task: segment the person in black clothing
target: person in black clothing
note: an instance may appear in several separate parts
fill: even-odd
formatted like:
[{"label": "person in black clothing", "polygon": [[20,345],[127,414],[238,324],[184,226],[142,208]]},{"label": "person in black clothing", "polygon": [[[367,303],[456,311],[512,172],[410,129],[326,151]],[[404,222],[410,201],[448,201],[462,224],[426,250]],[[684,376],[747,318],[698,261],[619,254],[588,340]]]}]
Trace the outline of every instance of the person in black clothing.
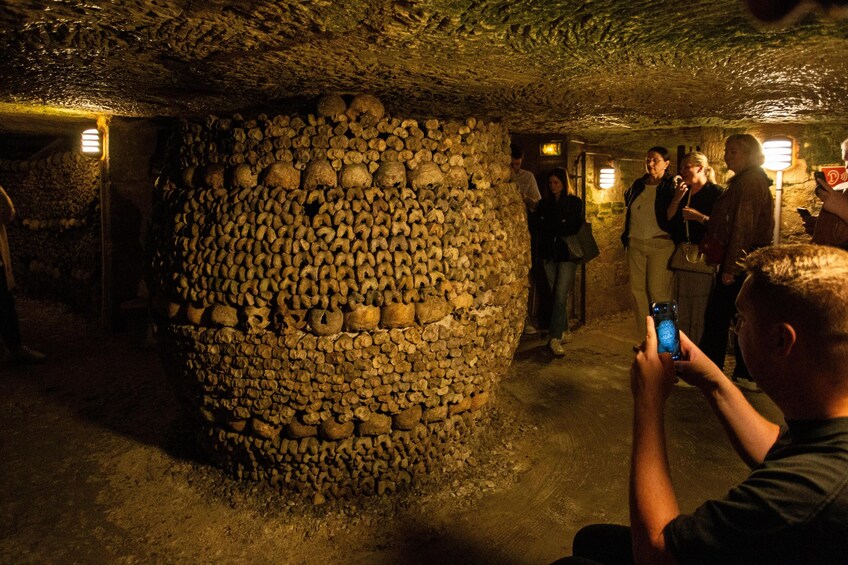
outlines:
[{"label": "person in black clothing", "polygon": [[[686,241],[697,244],[701,242],[706,232],[706,226],[715,201],[724,190],[715,183],[715,174],[705,154],[696,151],[688,154],[682,159],[681,172],[682,180],[679,184],[671,204],[668,209],[668,218],[673,221],[673,239],[676,244]],[[679,316],[679,328],[686,333],[693,342],[698,343],[703,332],[705,312],[714,281],[714,274],[680,270],[676,272],[675,282]]]},{"label": "person in black clothing", "polygon": [[[745,278],[736,301],[738,312],[736,329],[742,354],[753,379],[783,413],[784,427],[764,419],[719,367],[681,332],[682,360],[674,362],[668,353],[658,354],[656,332],[652,318],[646,316],[646,337],[630,369],[633,404],[633,441],[630,482],[630,526],[594,525],[579,531],[574,540],[574,556],[557,563],[697,563],[746,564],[751,563],[825,565],[845,562],[848,555],[848,284],[848,252],[832,247],[806,244],[769,246],[758,249],[741,259]],[[672,482],[665,438],[664,409],[677,376],[700,389],[742,460],[752,469],[748,476],[721,498],[707,501],[690,513],[681,513]]]},{"label": "person in black clothing", "polygon": [[537,213],[540,235],[540,252],[547,280],[553,295],[553,301],[549,331],[549,345],[554,355],[561,356],[565,353],[562,345],[563,341],[567,343],[571,341],[571,335],[568,327],[567,300],[573,285],[578,264],[569,252],[565,238],[578,232],[583,222],[583,201],[574,194],[574,190],[566,171],[560,167],[553,170],[549,178],[548,191],[537,208]]}]

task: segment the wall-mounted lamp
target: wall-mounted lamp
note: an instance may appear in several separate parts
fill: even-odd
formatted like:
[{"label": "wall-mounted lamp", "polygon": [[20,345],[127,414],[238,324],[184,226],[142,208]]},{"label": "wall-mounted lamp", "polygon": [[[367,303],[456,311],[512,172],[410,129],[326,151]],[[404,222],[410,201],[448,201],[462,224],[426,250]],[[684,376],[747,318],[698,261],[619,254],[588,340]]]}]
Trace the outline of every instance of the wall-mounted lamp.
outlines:
[{"label": "wall-mounted lamp", "polygon": [[780,237],[780,228],[781,208],[783,181],[783,171],[789,168],[793,162],[794,146],[793,139],[786,137],[775,137],[767,140],[763,142],[763,149],[765,156],[765,162],[762,167],[771,170],[776,171],[773,243],[778,245]]},{"label": "wall-mounted lamp", "polygon": [[553,141],[549,142],[540,144],[540,155],[547,157],[561,156],[562,152],[561,145],[562,145],[560,141]]},{"label": "wall-mounted lamp", "polygon": [[763,147],[765,158],[764,168],[775,171],[781,171],[785,170],[791,166],[793,161],[793,142],[791,138],[785,137],[778,137],[769,139],[763,142]]},{"label": "wall-mounted lamp", "polygon": [[615,168],[608,166],[606,167],[602,167],[599,169],[598,180],[598,184],[599,188],[603,189],[607,189],[612,188],[615,184]]},{"label": "wall-mounted lamp", "polygon": [[95,128],[82,131],[81,140],[81,150],[83,154],[94,157],[98,157],[102,155],[101,138],[99,130]]}]

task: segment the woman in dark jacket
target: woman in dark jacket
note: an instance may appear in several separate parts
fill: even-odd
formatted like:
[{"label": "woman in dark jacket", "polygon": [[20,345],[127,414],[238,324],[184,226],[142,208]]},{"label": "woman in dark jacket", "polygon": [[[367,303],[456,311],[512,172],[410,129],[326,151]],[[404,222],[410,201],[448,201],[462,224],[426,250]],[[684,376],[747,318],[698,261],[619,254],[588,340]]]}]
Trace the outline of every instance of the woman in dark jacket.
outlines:
[{"label": "woman in dark jacket", "polygon": [[674,273],[667,267],[675,248],[672,236],[675,220],[668,217],[667,211],[675,193],[675,179],[668,173],[669,155],[667,148],[656,146],[647,151],[645,162],[646,174],[635,181],[625,194],[626,211],[625,228],[621,238],[627,252],[631,291],[635,299],[637,336],[644,336],[646,317],[649,313],[650,303],[672,300],[674,296]]},{"label": "woman in dark jacket", "polygon": [[561,343],[571,341],[571,335],[568,327],[567,304],[568,296],[573,286],[577,267],[576,258],[569,253],[565,237],[577,234],[583,222],[583,201],[574,194],[573,187],[565,170],[557,167],[550,175],[547,193],[538,206],[537,215],[539,226],[540,252],[547,280],[553,296],[553,301],[549,333],[549,345],[554,355],[562,357],[565,353]]},{"label": "woman in dark jacket", "polygon": [[[716,200],[724,190],[715,183],[715,173],[704,153],[696,151],[686,155],[681,164],[682,181],[678,186],[673,200],[668,209],[668,218],[674,221],[675,232],[672,234],[675,244],[687,241],[698,245],[705,235],[709,218]],[[705,312],[714,281],[714,273],[703,273],[681,270],[675,274],[679,319],[679,327],[693,342],[698,343],[703,332]]]}]

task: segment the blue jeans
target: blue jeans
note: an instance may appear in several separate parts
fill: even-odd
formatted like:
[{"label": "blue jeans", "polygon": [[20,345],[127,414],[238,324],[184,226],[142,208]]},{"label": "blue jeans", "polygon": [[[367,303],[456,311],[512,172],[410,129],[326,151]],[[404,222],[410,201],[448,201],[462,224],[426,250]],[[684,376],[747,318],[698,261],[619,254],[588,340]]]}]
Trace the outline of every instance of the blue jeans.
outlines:
[{"label": "blue jeans", "polygon": [[549,338],[554,339],[561,339],[568,325],[567,304],[568,296],[574,284],[577,267],[578,263],[567,261],[558,262],[550,260],[544,260],[544,268],[548,284],[552,292],[553,301],[551,319],[549,327]]}]

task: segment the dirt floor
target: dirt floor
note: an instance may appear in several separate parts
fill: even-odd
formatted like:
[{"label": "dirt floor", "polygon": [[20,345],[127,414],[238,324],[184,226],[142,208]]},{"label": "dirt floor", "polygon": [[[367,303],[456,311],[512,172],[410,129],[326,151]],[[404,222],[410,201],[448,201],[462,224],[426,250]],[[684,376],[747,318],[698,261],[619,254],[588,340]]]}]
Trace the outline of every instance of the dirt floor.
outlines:
[{"label": "dirt floor", "polygon": [[[192,445],[189,428],[169,390],[154,352],[141,348],[136,334],[108,336],[54,304],[18,299],[26,341],[51,356],[44,366],[0,366],[0,563],[267,563],[318,564],[472,563],[545,564],[569,553],[574,531],[594,521],[626,523],[630,419],[628,369],[631,359],[630,317],[599,320],[576,332],[564,359],[554,359],[540,338],[525,338],[491,409],[491,424],[481,433],[464,470],[435,476],[430,483],[394,497],[319,504],[284,497],[262,485],[236,482],[209,465]],[[675,388],[668,409],[669,442],[675,483],[684,512],[706,497],[720,496],[746,473],[696,389]],[[776,410],[762,393],[745,393],[767,416],[775,417]]]}]

